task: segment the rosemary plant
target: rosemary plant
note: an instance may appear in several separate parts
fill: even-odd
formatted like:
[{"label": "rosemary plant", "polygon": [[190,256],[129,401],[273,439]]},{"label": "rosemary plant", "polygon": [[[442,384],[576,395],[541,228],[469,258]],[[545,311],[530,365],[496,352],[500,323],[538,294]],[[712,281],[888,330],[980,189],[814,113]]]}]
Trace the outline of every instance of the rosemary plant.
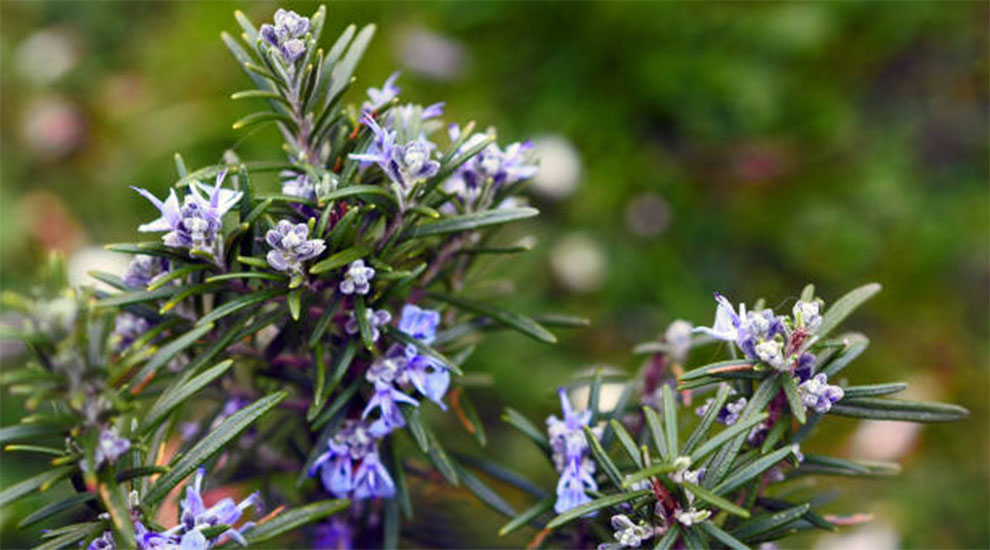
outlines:
[{"label": "rosemary plant", "polygon": [[[805,288],[790,315],[778,315],[759,301],[749,312],[742,303],[737,310],[726,298],[716,293],[717,313],[712,327],[694,327],[684,321],[674,321],[660,341],[641,344],[635,352],[650,356],[641,377],[621,383],[604,380],[601,368],[591,380],[578,381],[569,390],[588,390],[588,407],[578,412],[571,403],[568,388],[559,389],[564,418],[549,417],[545,433],[515,410],[507,409],[504,419],[539,445],[560,475],[555,495],[547,495],[509,521],[499,532],[504,535],[530,524],[540,529],[531,547],[555,543],[568,548],[597,547],[601,550],[625,548],[751,548],[804,530],[832,530],[864,520],[864,515],[822,515],[817,509],[828,498],[796,480],[809,475],[884,477],[900,472],[899,465],[801,453],[801,446],[827,415],[916,422],[944,422],[965,418],[969,411],[956,405],[881,398],[905,390],[905,382],[843,386],[838,375],[866,350],[870,340],[858,333],[833,334],[843,320],[881,288],[871,283],[842,296],[825,312],[811,285]],[[717,342],[727,342],[727,359],[684,371],[690,349]],[[696,397],[706,398],[699,408],[690,408]]]},{"label": "rosemary plant", "polygon": [[[92,273],[116,291],[67,290],[60,265],[53,265],[50,281],[28,296],[4,295],[4,303],[23,314],[21,326],[5,329],[5,336],[22,340],[33,357],[21,368],[2,373],[7,391],[24,397],[31,415],[0,431],[4,451],[33,453],[52,463],[50,469],[3,490],[1,504],[64,484],[72,488],[19,521],[26,528],[68,512],[88,519],[42,532],[38,548],[206,548],[233,543],[279,545],[269,540],[313,522],[322,522],[289,540],[302,547],[397,546],[401,511],[412,517],[405,472],[411,455],[427,457],[449,484],[463,484],[497,507],[503,505],[470,469],[449,454],[420,411],[424,408],[454,409],[465,429],[484,445],[485,433],[462,381],[462,370],[482,329],[508,327],[544,343],[556,340],[542,323],[477,298],[475,263],[484,256],[523,252],[528,246],[498,244],[492,237],[500,225],[537,215],[517,194],[537,169],[528,142],[499,147],[494,130],[440,123],[444,105],[400,103],[395,74],[357,106],[342,103],[375,28],[349,26],[327,50],[317,45],[328,13],[321,6],[310,18],[279,9],[271,23],[256,27],[239,11],[240,39],[224,34],[223,40],[254,86],[231,97],[262,107],[234,123],[235,130],[273,123],[281,135],[285,159],[250,161],[228,151],[220,163],[191,171],[176,154],[177,178],[165,197],[135,187],[157,210],[156,218],[139,227],[155,240],[107,246],[134,257],[125,274]],[[207,506],[202,491],[216,482],[235,488],[241,500],[226,498]],[[409,434],[416,445],[394,446],[399,433]],[[553,316],[547,324],[568,325],[579,321]],[[178,518],[164,513],[179,496]],[[435,477],[420,466],[408,474]]]}]

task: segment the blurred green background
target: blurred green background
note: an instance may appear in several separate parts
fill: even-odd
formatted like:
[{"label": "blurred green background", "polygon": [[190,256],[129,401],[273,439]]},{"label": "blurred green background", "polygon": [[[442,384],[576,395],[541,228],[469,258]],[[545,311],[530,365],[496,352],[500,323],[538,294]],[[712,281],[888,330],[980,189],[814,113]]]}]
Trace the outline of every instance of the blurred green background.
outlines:
[{"label": "blurred green background", "polygon": [[[846,492],[827,511],[870,511],[877,518],[869,528],[848,529],[869,547],[984,548],[990,546],[988,320],[990,263],[990,197],[988,193],[988,4],[962,3],[402,3],[332,3],[325,35],[334,35],[350,22],[380,25],[360,70],[353,100],[399,67],[404,99],[426,103],[446,99],[448,119],[498,125],[502,143],[536,137],[545,165],[530,198],[545,214],[522,231],[539,239],[534,253],[492,270],[517,288],[510,304],[524,311],[559,311],[593,318],[594,328],[566,333],[557,347],[542,346],[512,334],[492,335],[466,367],[495,375],[493,387],[474,392],[496,444],[484,451],[553,486],[554,474],[524,439],[498,426],[500,408],[511,404],[537,421],[557,409],[552,389],[594,363],[636,371],[631,345],[655,336],[675,317],[710,324],[715,288],[739,301],[787,304],[810,281],[828,302],[860,283],[876,280],[886,288],[847,324],[870,335],[873,345],[848,373],[850,382],[908,380],[914,396],[961,403],[974,413],[966,422],[909,429],[897,424],[861,427],[846,419],[827,420],[811,448],[849,456],[895,457],[905,463],[905,474],[891,482],[834,483]],[[271,17],[275,4],[187,3],[0,2],[0,275],[4,289],[25,289],[49,248],[74,252],[76,265],[107,261],[86,247],[137,238],[136,225],[152,216],[151,207],[126,186],[136,183],[160,192],[173,180],[172,153],[181,152],[190,167],[216,162],[229,146],[248,159],[279,158],[272,129],[244,139],[229,124],[255,107],[226,98],[249,84],[218,39],[220,30],[236,30],[231,11],[240,6],[257,24]],[[447,489],[423,489],[436,503],[410,531],[429,535],[437,546],[523,545],[533,533],[506,541],[494,537],[500,520],[469,505],[463,493]],[[32,467],[5,455],[1,475],[5,485]],[[2,528],[6,548],[21,542],[11,524],[23,514],[4,510]],[[805,547],[850,547],[854,540],[803,538],[792,543]],[[18,403],[5,398],[3,425],[16,421]],[[287,4],[308,15],[317,4]]]}]

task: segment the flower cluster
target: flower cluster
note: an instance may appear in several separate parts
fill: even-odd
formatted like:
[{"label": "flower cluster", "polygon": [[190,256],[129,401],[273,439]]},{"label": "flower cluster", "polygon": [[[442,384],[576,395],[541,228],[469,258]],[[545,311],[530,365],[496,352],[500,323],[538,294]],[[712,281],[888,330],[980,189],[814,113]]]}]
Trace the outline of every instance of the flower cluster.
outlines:
[{"label": "flower cluster", "polygon": [[319,256],[326,248],[325,241],[321,239],[309,239],[309,227],[303,223],[294,224],[288,220],[280,220],[275,229],[267,231],[266,242],[273,249],[266,254],[269,265],[279,271],[289,273],[296,277],[301,277],[303,273],[303,262]]},{"label": "flower cluster", "polygon": [[302,39],[310,29],[310,19],[300,15],[293,11],[278,9],[274,16],[274,24],[263,24],[260,29],[260,35],[266,42],[277,49],[285,61],[291,65],[306,52],[306,42]]},{"label": "flower cluster", "polygon": [[[500,187],[508,186],[533,177],[539,171],[532,152],[533,146],[530,141],[519,143],[513,143],[502,149],[494,142],[487,145],[444,181],[444,189],[455,197],[463,207],[475,206],[482,196],[488,196]],[[475,149],[491,137],[486,133],[475,133],[466,139],[458,150],[459,154]],[[452,142],[456,142],[461,139],[463,130],[456,124],[451,124],[448,128],[448,134]]]},{"label": "flower cluster", "polygon": [[327,450],[316,459],[309,471],[311,477],[318,473],[325,488],[336,497],[343,498],[350,497],[356,499],[389,498],[395,495],[395,485],[388,471],[381,462],[377,443],[383,436],[363,421],[347,420],[334,436],[327,443]]},{"label": "flower cluster", "polygon": [[[740,397],[739,399],[726,403],[718,412],[715,420],[727,426],[733,426],[738,420],[747,403],[747,397]],[[696,408],[696,414],[701,417],[705,416],[714,402],[714,398],[707,398],[703,406]],[[735,390],[730,390],[730,395],[736,394]]]},{"label": "flower cluster", "polygon": [[639,548],[644,541],[654,536],[654,528],[641,519],[638,523],[634,523],[626,514],[617,514],[612,516],[610,521],[614,532],[615,543],[600,543],[597,550],[617,550],[621,548]]},{"label": "flower cluster", "polygon": [[344,274],[344,278],[339,285],[339,289],[342,294],[348,295],[352,294],[365,295],[370,291],[370,282],[374,277],[376,272],[374,268],[365,265],[364,260],[358,259],[351,263]]},{"label": "flower cluster", "polygon": [[798,391],[801,399],[804,405],[818,413],[824,414],[830,410],[833,404],[841,400],[844,396],[844,391],[841,387],[833,385],[829,385],[827,375],[823,373],[819,373],[813,377],[802,382],[798,387]]},{"label": "flower cluster", "polygon": [[[224,498],[212,506],[206,508],[202,492],[205,470],[199,467],[192,483],[186,487],[185,496],[180,502],[180,516],[178,525],[160,532],[150,530],[140,521],[134,521],[135,544],[138,550],[205,550],[212,547],[228,537],[242,545],[248,544],[242,533],[254,526],[254,522],[247,522],[238,528],[232,527],[239,521],[246,510],[253,507],[260,508],[260,497],[256,492],[237,504],[231,497]],[[88,545],[87,550],[113,550],[119,548],[110,531],[106,531]],[[221,525],[229,526],[226,530],[209,538],[204,534],[204,530],[214,528]],[[129,545],[120,545],[125,548]]]},{"label": "flower cluster", "polygon": [[168,260],[161,257],[140,254],[135,256],[129,264],[124,274],[122,279],[125,285],[131,288],[138,289],[143,289],[170,271],[170,264]]},{"label": "flower cluster", "polygon": [[441,164],[432,157],[437,146],[422,135],[401,141],[398,130],[380,126],[371,115],[365,115],[363,122],[374,132],[374,138],[368,150],[363,153],[350,155],[352,159],[369,163],[375,163],[402,192],[400,196],[408,193],[414,185],[436,175]]},{"label": "flower cluster", "polygon": [[793,309],[794,319],[777,315],[770,309],[747,312],[745,304],[740,304],[738,313],[725,297],[716,293],[717,307],[715,321],[712,327],[696,327],[695,331],[704,333],[718,340],[733,342],[750,359],[758,361],[780,371],[794,371],[800,363],[815,359],[806,357],[805,351],[815,340],[813,333],[821,324],[820,301],[798,301]]},{"label": "flower cluster", "polygon": [[[553,462],[560,476],[556,489],[557,498],[554,508],[559,514],[591,501],[588,491],[597,491],[598,487],[593,475],[596,468],[594,460],[590,458],[590,449],[583,427],[590,426],[592,411],[586,409],[580,412],[574,410],[568,398],[565,388],[560,388],[558,392],[564,416],[563,420],[552,414],[546,421],[549,440],[551,445]],[[600,438],[600,432],[594,435]]]},{"label": "flower cluster", "polygon": [[213,187],[197,181],[190,182],[190,192],[186,194],[181,205],[174,189],[170,190],[169,197],[163,202],[145,189],[133,188],[150,201],[162,213],[161,217],[151,222],[139,226],[139,232],[167,232],[162,239],[167,246],[188,249],[192,252],[202,252],[217,262],[222,262],[222,246],[221,233],[223,216],[241,201],[243,192],[221,188],[227,171],[221,171]]}]

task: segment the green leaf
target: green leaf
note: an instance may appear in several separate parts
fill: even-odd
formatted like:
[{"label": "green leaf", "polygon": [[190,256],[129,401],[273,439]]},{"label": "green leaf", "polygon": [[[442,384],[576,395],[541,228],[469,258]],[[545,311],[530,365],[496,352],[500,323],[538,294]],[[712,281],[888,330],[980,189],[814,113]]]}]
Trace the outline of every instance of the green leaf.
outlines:
[{"label": "green leaf", "polygon": [[804,474],[838,475],[860,477],[888,477],[898,475],[901,471],[900,464],[889,462],[882,462],[851,460],[819,455],[807,455],[797,471]]},{"label": "green leaf", "polygon": [[460,480],[457,469],[433,432],[427,425],[420,423],[426,434],[428,443],[427,454],[437,469],[446,479],[451,485],[456,486],[460,485]]},{"label": "green leaf", "polygon": [[91,493],[80,493],[58,501],[50,503],[33,512],[20,521],[16,526],[20,529],[32,525],[81,504],[95,500],[96,496]]},{"label": "green leaf", "polygon": [[697,485],[685,481],[682,486],[700,499],[710,504],[731,514],[745,518],[750,518],[750,513],[746,510],[706,489]]},{"label": "green leaf", "polygon": [[622,424],[615,419],[611,419],[609,423],[625,451],[637,466],[641,468],[643,465],[638,446],[629,433]]},{"label": "green leaf", "polygon": [[788,446],[770,453],[739,469],[732,473],[724,480],[713,488],[711,491],[717,494],[726,494],[739,487],[777,464],[795,451],[794,446]]},{"label": "green leaf", "polygon": [[429,449],[429,438],[427,433],[427,429],[423,423],[421,413],[418,408],[412,408],[409,413],[404,415],[407,421],[411,435],[419,448],[423,453],[427,453]]},{"label": "green leaf", "polygon": [[671,454],[666,445],[666,438],[657,412],[651,406],[644,406],[643,411],[647,426],[649,428],[652,438],[660,456],[666,461],[672,460]]},{"label": "green leaf", "polygon": [[407,239],[472,231],[483,228],[507,223],[536,216],[540,212],[534,208],[524,207],[522,208],[503,208],[455,216],[446,217],[438,221],[425,223],[414,226],[406,230],[400,235],[400,239]]},{"label": "green leaf", "polygon": [[[212,331],[215,327],[211,322],[196,327],[184,334],[176,338],[161,348],[149,360],[132,379],[132,391],[138,390],[145,381],[173,359],[177,355],[190,346],[206,334]],[[113,378],[119,380],[119,376]]]},{"label": "green leaf", "polygon": [[748,546],[730,535],[718,527],[712,521],[704,521],[699,524],[701,529],[712,538],[721,543],[727,548],[734,550],[750,550]]},{"label": "green leaf", "polygon": [[314,430],[318,429],[331,420],[343,407],[347,405],[350,399],[359,389],[364,381],[363,379],[358,379],[338,394],[337,396],[312,424]]},{"label": "green leaf", "polygon": [[249,544],[255,544],[269,540],[284,533],[292,531],[302,526],[334,515],[348,508],[351,502],[347,499],[323,500],[322,501],[286,511],[264,523],[248,530],[243,533]]},{"label": "green leaf", "polygon": [[709,364],[692,370],[687,372],[680,377],[680,381],[688,381],[708,376],[713,370],[716,371],[723,369],[735,367],[743,367],[756,365],[754,361],[746,360],[739,360],[736,359],[732,360],[721,361]]},{"label": "green leaf", "polygon": [[245,116],[239,119],[232,124],[232,129],[237,130],[262,123],[275,121],[285,123],[295,128],[295,121],[290,117],[281,113],[269,111],[259,111]]},{"label": "green leaf", "polygon": [[178,280],[189,274],[208,269],[213,266],[207,264],[194,264],[163,273],[147,285],[147,290],[152,291],[165,286],[169,284],[173,281]]},{"label": "green leaf", "polygon": [[473,467],[483,472],[487,475],[493,478],[517,488],[529,494],[538,499],[548,498],[547,492],[521,475],[493,461],[482,457],[467,455],[459,453],[453,453],[459,462]]},{"label": "green leaf", "polygon": [[35,547],[31,550],[56,550],[68,548],[73,548],[73,545],[77,545],[89,538],[94,537],[104,529],[104,522],[89,522],[91,523],[75,524],[68,527],[72,528],[64,531],[54,530],[47,534],[52,535],[43,543]]},{"label": "green leaf", "polygon": [[844,399],[853,399],[863,397],[867,397],[892,394],[901,392],[907,388],[907,384],[902,382],[892,383],[869,385],[853,386],[844,388]]},{"label": "green leaf", "polygon": [[542,326],[531,319],[520,314],[498,308],[489,304],[457,296],[430,292],[429,296],[434,299],[452,304],[464,310],[470,311],[487,317],[534,339],[541,342],[553,344],[557,342],[556,337]]},{"label": "green leaf", "polygon": [[506,407],[501,419],[528,437],[539,446],[548,454],[550,453],[550,446],[547,437],[544,432],[535,427],[526,417],[514,409]]},{"label": "green leaf", "polygon": [[670,550],[678,538],[680,531],[679,525],[675,523],[671,526],[657,542],[653,550]]},{"label": "green leaf", "polygon": [[340,297],[335,293],[330,304],[324,304],[324,310],[313,329],[308,340],[307,344],[309,348],[315,348],[320,342],[324,334],[328,328],[341,303]]},{"label": "green leaf", "polygon": [[538,502],[515,517],[499,529],[498,534],[501,537],[505,536],[530,523],[553,507],[555,500],[554,498],[547,498]]},{"label": "green leaf", "polygon": [[807,302],[814,300],[815,296],[815,287],[813,284],[809,284],[804,287],[800,296],[800,300]]},{"label": "green leaf", "polygon": [[969,416],[969,410],[957,405],[931,402],[921,402],[893,399],[885,399],[862,397],[863,398],[844,399],[833,405],[828,413],[849,417],[916,422],[946,422],[960,420]]},{"label": "green leaf", "polygon": [[0,444],[6,444],[11,442],[29,440],[36,440],[36,438],[64,433],[62,427],[49,424],[18,424],[0,429]]},{"label": "green leaf", "polygon": [[617,488],[622,487],[622,476],[620,471],[608,455],[601,443],[588,426],[583,426],[583,430],[593,456],[607,476]]},{"label": "green leaf", "polygon": [[465,468],[455,465],[456,470],[460,479],[466,488],[478,498],[483,503],[493,510],[507,517],[512,517],[516,515],[514,508],[510,505],[498,494],[482,480]]},{"label": "green leaf", "polygon": [[672,457],[679,455],[677,413],[673,392],[669,385],[664,384],[662,391],[662,396],[664,427],[664,431],[666,438],[666,446]]},{"label": "green leaf", "polygon": [[77,466],[65,466],[51,469],[7,487],[0,494],[0,508],[10,503],[23,497],[36,492],[71,474],[77,470]]},{"label": "green leaf", "polygon": [[782,439],[790,425],[790,421],[784,421],[778,420],[769,431],[761,447],[761,454],[765,454],[771,451],[778,442]]},{"label": "green leaf", "polygon": [[617,505],[621,503],[652,494],[652,490],[641,490],[637,491],[629,491],[603,497],[574,508],[553,518],[546,526],[547,529],[555,529],[583,516],[601,509]]},{"label": "green leaf", "polygon": [[174,408],[181,404],[222,375],[233,365],[233,361],[229,359],[223,361],[212,367],[180,386],[173,386],[166,390],[143,416],[139,433],[146,433],[157,426]]},{"label": "green leaf", "polygon": [[673,462],[668,463],[661,463],[652,465],[641,469],[625,476],[622,482],[622,487],[627,488],[641,481],[658,475],[675,471],[678,469],[679,465]]},{"label": "green leaf", "polygon": [[810,508],[810,504],[806,503],[774,514],[756,516],[744,522],[730,533],[735,537],[742,540],[753,539],[759,535],[784,526],[802,517]]},{"label": "green leaf", "polygon": [[354,39],[343,58],[335,65],[330,78],[330,85],[326,97],[331,98],[337,95],[347,84],[350,80],[357,65],[364,53],[375,31],[375,25],[365,25]]},{"label": "green leaf", "polygon": [[685,445],[683,451],[686,454],[690,454],[696,445],[707,435],[710,428],[725,404],[732,390],[730,385],[722,383],[719,387],[713,401],[698,425],[692,433]]},{"label": "green leaf", "polygon": [[840,298],[823,314],[821,324],[815,333],[819,338],[823,338],[840,324],[845,318],[866,301],[879,292],[882,288],[880,284],[876,283],[871,283],[855,289]]},{"label": "green leaf", "polygon": [[314,274],[318,274],[330,271],[347,265],[366,256],[372,252],[372,248],[367,245],[358,245],[338,252],[319,262],[311,266],[310,273]]},{"label": "green leaf", "polygon": [[111,473],[105,470],[100,476],[101,480],[98,489],[100,500],[110,516],[113,535],[115,540],[124,541],[134,541],[134,526],[132,522],[126,495]]},{"label": "green leaf", "polygon": [[113,308],[163,299],[170,297],[179,292],[183,288],[179,286],[172,286],[157,289],[153,291],[139,290],[124,292],[101,299],[96,302],[96,306],[102,308]]},{"label": "green leaf", "polygon": [[257,279],[274,281],[279,282],[285,282],[289,278],[283,275],[260,272],[233,272],[210,277],[205,280],[206,283],[211,283],[228,280]]},{"label": "green leaf", "polygon": [[272,409],[288,395],[284,390],[269,395],[236,412],[225,420],[214,430],[209,433],[176,461],[169,472],[156,480],[142,500],[143,503],[154,504],[166,496],[171,489],[203,463],[222,450],[231,441],[266,413]]},{"label": "green leaf", "polygon": [[[828,521],[813,510],[815,509],[810,509],[802,517],[802,519],[821,529],[833,532],[838,531],[837,526]],[[760,497],[755,500],[756,504],[763,507],[772,512],[785,510],[794,507],[794,503],[781,500],[764,497]]]},{"label": "green leaf", "polygon": [[350,185],[330,192],[320,198],[326,202],[335,201],[346,198],[353,197],[360,197],[367,200],[372,198],[379,200],[383,198],[388,200],[395,206],[395,196],[382,187],[373,185]]},{"label": "green leaf", "polygon": [[769,416],[764,412],[746,417],[739,420],[735,423],[701,445],[693,452],[690,455],[692,462],[696,463],[731,439],[740,435],[747,435],[752,427],[766,419]]},{"label": "green leaf", "polygon": [[275,297],[285,294],[288,290],[284,288],[276,288],[257,291],[231,300],[215,308],[197,321],[197,326],[201,326],[221,319],[243,309],[257,305]]},{"label": "green leaf", "polygon": [[[723,447],[711,462],[705,476],[703,485],[707,488],[711,488],[724,478],[747,438],[748,433],[744,432],[737,435]],[[770,377],[761,382],[752,395],[742,413],[740,422],[747,423],[752,416],[765,409],[779,391],[779,383],[776,377]]]},{"label": "green leaf", "polygon": [[298,321],[300,317],[302,305],[301,304],[301,299],[303,290],[302,288],[298,288],[289,292],[286,301],[290,314],[290,318],[294,321]]},{"label": "green leaf", "polygon": [[368,314],[366,309],[364,296],[356,295],[353,300],[354,312],[354,316],[358,326],[361,339],[364,345],[367,350],[372,350],[374,346],[370,324],[368,318]]},{"label": "green leaf", "polygon": [[790,374],[785,372],[779,375],[782,387],[792,414],[797,419],[800,424],[805,424],[806,420],[805,407],[803,402],[799,394],[797,384],[794,378]]}]

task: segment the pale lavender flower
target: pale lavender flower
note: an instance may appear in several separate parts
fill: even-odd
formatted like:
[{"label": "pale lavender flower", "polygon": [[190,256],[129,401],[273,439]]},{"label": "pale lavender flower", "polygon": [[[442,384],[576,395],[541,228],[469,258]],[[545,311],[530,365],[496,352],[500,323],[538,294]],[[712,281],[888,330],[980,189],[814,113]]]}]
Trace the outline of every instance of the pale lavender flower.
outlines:
[{"label": "pale lavender flower", "polygon": [[294,177],[290,177],[282,181],[282,193],[286,195],[297,197],[304,200],[312,200],[316,199],[316,187],[313,183],[308,175],[304,174],[299,174]]},{"label": "pale lavender flower", "polygon": [[109,531],[104,531],[101,536],[95,539],[87,546],[87,550],[116,550],[116,545],[111,532]]},{"label": "pale lavender flower", "polygon": [[351,154],[350,158],[360,161],[376,163],[392,182],[399,186],[403,191],[407,191],[416,183],[436,175],[439,169],[440,163],[431,157],[436,146],[422,136],[404,143],[398,143],[396,130],[383,128],[370,116],[366,116],[361,120],[376,134],[369,149],[361,154]]},{"label": "pale lavender flower", "polygon": [[[445,410],[447,406],[441,401],[450,385],[451,375],[448,367],[432,357],[421,354],[417,346],[410,344],[405,346],[404,351],[407,360],[406,367],[406,374],[409,380],[420,393],[428,398]],[[412,304],[406,304],[403,309],[398,327],[400,331],[429,345],[435,340],[436,333],[440,320],[439,312],[421,308]]]},{"label": "pale lavender flower", "polygon": [[626,514],[618,514],[611,517],[611,524],[614,531],[614,537],[617,543],[603,543],[598,546],[598,550],[616,550],[619,548],[639,548],[644,540],[651,538],[654,534],[654,529],[641,519],[638,524],[633,522]]},{"label": "pale lavender flower", "polygon": [[326,246],[323,239],[309,239],[309,227],[303,223],[293,224],[287,220],[280,220],[275,229],[267,231],[266,242],[273,249],[267,253],[267,260],[270,266],[279,271],[286,272],[298,276],[304,272],[302,263],[318,256],[325,250]]},{"label": "pale lavender flower", "polygon": [[[728,402],[718,412],[715,420],[728,426],[734,425],[739,419],[747,404],[747,397],[741,397],[737,400]],[[714,402],[714,398],[707,398],[703,406],[697,408],[695,411],[698,416],[705,416]],[[735,390],[731,390],[730,395],[736,394]]]},{"label": "pale lavender flower", "polygon": [[796,326],[803,328],[812,333],[821,326],[822,318],[820,311],[821,304],[820,300],[807,301],[799,300],[793,307],[793,316]]},{"label": "pale lavender flower", "polygon": [[398,326],[399,330],[411,337],[419,340],[428,345],[432,344],[436,335],[437,328],[440,322],[440,315],[437,311],[421,308],[413,304],[406,304],[403,308]]},{"label": "pale lavender flower", "polygon": [[[209,508],[205,506],[202,495],[202,486],[205,473],[204,468],[199,468],[193,482],[186,487],[185,498],[181,500],[180,524],[165,533],[182,536],[181,543],[185,546],[185,536],[192,532],[222,524],[233,525],[239,520],[246,509],[253,507],[260,507],[260,496],[256,492],[239,503],[228,497],[221,500]],[[237,529],[232,527],[223,533],[242,545],[246,545],[246,541],[241,532],[252,527],[253,523],[249,522]]]},{"label": "pale lavender flower", "polygon": [[844,397],[844,391],[841,387],[834,385],[829,385],[826,373],[819,373],[812,378],[801,383],[798,387],[798,392],[805,406],[810,408],[819,413],[826,413],[831,409],[832,405],[840,400]]},{"label": "pale lavender flower", "polygon": [[145,288],[150,284],[169,271],[170,267],[169,261],[160,257],[140,254],[133,257],[124,274],[123,279],[124,284],[131,288]]},{"label": "pale lavender flower", "polygon": [[703,522],[711,515],[711,511],[707,510],[698,510],[692,507],[691,507],[686,510],[682,509],[675,511],[674,516],[678,522],[687,527]]},{"label": "pale lavender flower", "polygon": [[[328,442],[328,450],[318,457],[308,472],[311,477],[319,473],[326,489],[340,499],[350,496],[357,499],[388,498],[395,495],[395,487],[391,477],[379,459],[377,439],[374,429],[363,421],[348,420]],[[360,462],[355,471],[354,462]]]},{"label": "pale lavender flower", "polygon": [[101,430],[94,453],[94,466],[98,469],[105,462],[109,464],[113,464],[131,448],[131,442],[127,439],[119,436],[116,427],[109,427]]},{"label": "pale lavender flower", "polygon": [[547,418],[548,434],[556,468],[561,475],[556,488],[557,498],[554,509],[560,514],[592,500],[587,491],[596,491],[599,487],[594,479],[595,463],[589,456],[590,449],[582,427],[590,425],[592,413],[589,409],[579,412],[574,411],[564,388],[558,390],[564,417],[563,421],[554,415]]},{"label": "pale lavender flower", "polygon": [[[387,311],[383,309],[375,310],[371,308],[366,308],[365,313],[370,330],[372,342],[377,342],[380,336],[380,328],[388,325],[391,320],[391,314]],[[348,335],[357,335],[360,331],[355,312],[352,311],[348,313],[349,317],[345,324],[345,330]]]},{"label": "pale lavender flower", "polygon": [[167,232],[162,241],[168,246],[206,252],[217,258],[221,255],[219,235],[222,225],[222,217],[240,202],[243,192],[220,188],[226,173],[225,171],[218,174],[215,187],[196,182],[192,183],[181,207],[174,189],[170,190],[169,197],[163,202],[146,190],[140,188],[132,187],[156,206],[162,214],[160,218],[138,227],[141,232]]},{"label": "pale lavender flower", "polygon": [[374,278],[375,274],[375,269],[365,265],[363,259],[358,259],[351,263],[344,275],[344,279],[340,282],[339,287],[341,293],[348,295],[353,294],[366,295],[370,290],[370,280]]},{"label": "pale lavender flower", "polygon": [[381,88],[367,88],[367,94],[369,99],[362,104],[362,112],[369,112],[376,111],[390,104],[402,90],[394,84],[400,75],[399,70],[391,74]]},{"label": "pale lavender flower", "polygon": [[669,325],[664,334],[664,339],[668,347],[668,355],[675,361],[680,364],[684,364],[688,356],[691,346],[691,338],[692,326],[689,322],[682,320],[675,320]]},{"label": "pale lavender flower", "polygon": [[715,297],[717,304],[716,315],[712,327],[695,327],[692,331],[702,333],[710,336],[718,340],[734,342],[739,338],[742,319],[746,314],[745,304],[740,304],[738,313],[727,299],[719,293],[715,293]]},{"label": "pale lavender flower", "polygon": [[260,34],[265,41],[277,48],[287,63],[292,64],[305,53],[306,47],[305,43],[302,39],[310,29],[310,22],[309,18],[301,16],[295,12],[282,9],[278,9],[274,16],[274,25],[268,24],[261,25]]},{"label": "pale lavender flower", "polygon": [[[405,426],[406,422],[399,406],[400,401],[417,407],[419,402],[395,388],[391,383],[375,371],[374,365],[365,377],[374,384],[374,393],[362,413],[362,419],[367,419],[377,408],[379,416],[370,424],[370,429],[375,436],[381,437],[397,429]],[[390,361],[386,359],[380,361]]]}]

